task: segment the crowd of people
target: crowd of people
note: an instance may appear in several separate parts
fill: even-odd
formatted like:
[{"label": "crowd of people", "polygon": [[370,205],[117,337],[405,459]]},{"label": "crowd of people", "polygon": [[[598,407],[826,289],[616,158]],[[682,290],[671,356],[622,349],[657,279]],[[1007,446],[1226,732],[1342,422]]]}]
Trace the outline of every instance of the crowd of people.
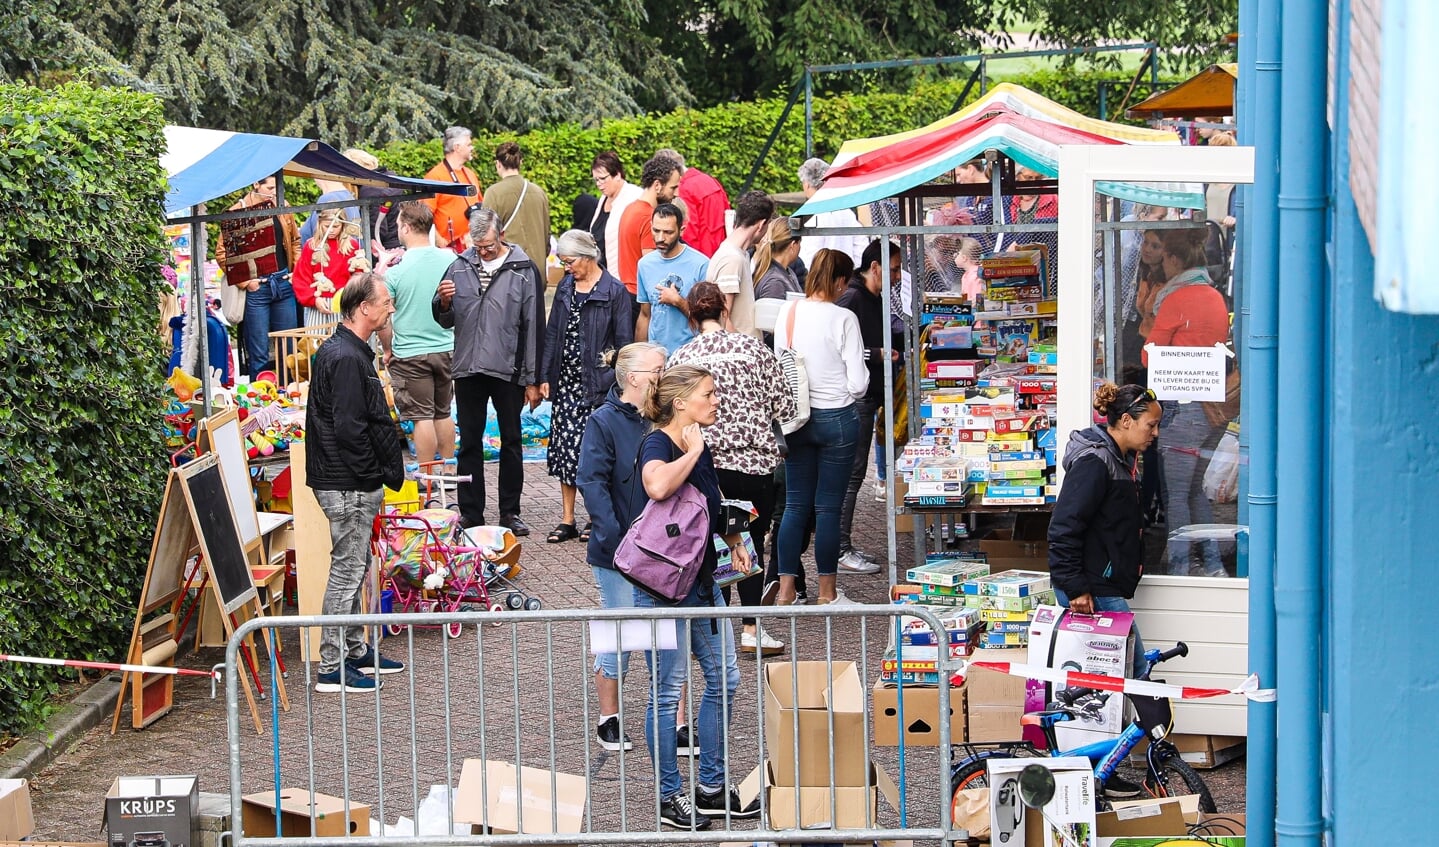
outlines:
[{"label": "crowd of people", "polygon": [[[881,565],[855,544],[853,521],[883,411],[886,376],[901,363],[898,296],[884,309],[883,288],[902,286],[902,246],[844,236],[798,236],[764,192],[744,192],[731,205],[721,184],[668,149],[642,162],[634,184],[615,150],[599,153],[590,164],[597,193],[576,200],[572,228],[552,239],[548,195],[523,175],[522,151],[511,141],[493,151],[500,180],[480,193],[470,131],[455,126],[444,133],[444,158],[426,176],[476,186],[475,198],[449,196],[386,207],[374,232],[362,234],[343,208],[322,209],[299,231],[285,215],[274,219],[269,265],[242,281],[254,302],[254,328],[243,329],[251,373],[272,365],[258,339],[285,325],[337,319],[339,326],[315,358],[307,417],[309,481],[331,523],[333,550],[325,613],[355,611],[369,522],[381,505],[380,489],[403,478],[402,450],[378,390],[372,335],[421,461],[456,458],[463,526],[497,522],[522,537],[532,532],[521,512],[522,484],[521,409],[552,403],[548,472],[560,482],[561,501],[548,544],[581,540],[604,608],[655,605],[615,569],[615,553],[626,530],[649,502],[665,500],[687,483],[703,494],[712,521],[689,531],[723,538],[735,562],[756,572],[729,591],[712,578],[718,554],[708,542],[702,574],[681,606],[848,604],[837,576],[876,573]],[[677,649],[645,655],[653,676],[644,734],[659,779],[661,819],[675,828],[703,829],[713,815],[751,816],[723,772],[726,712],[739,682],[736,653],[779,654],[787,647],[747,616],[736,639],[727,619],[686,623]],[[1127,240],[1122,309],[1134,338],[1159,345],[1210,346],[1228,337],[1227,305],[1209,281],[1202,233],[1163,228]],[[1104,460],[1073,466],[1102,479],[1124,469],[1138,486],[1132,456],[1152,448],[1159,423],[1188,443],[1207,440],[1215,426],[1196,403],[1161,406],[1130,386],[1099,404],[1109,423],[1078,448]],[[336,629],[322,641],[319,691],[369,691],[403,667]],[[977,296],[983,237],[955,236],[940,261],[927,254],[925,286]],[[596,741],[609,750],[633,745],[619,722],[619,685],[629,657],[608,655],[594,663],[599,707]],[[1167,458],[1170,522],[1206,522],[1208,503],[1194,483],[1198,462]],[[487,507],[483,437],[491,409],[501,436],[494,512]],[[1060,586],[1075,607],[1103,608],[1107,589],[1123,595],[1128,584],[1091,584],[1075,577]],[[1032,223],[1054,215],[1052,194],[1011,197],[1006,219]],[[691,656],[703,671],[699,711],[687,726],[682,687]],[[956,224],[989,219],[989,199],[973,196],[949,212]],[[807,196],[823,185],[827,164],[812,158],[796,174]],[[684,792],[676,756],[687,749],[698,752],[698,785]],[[803,370],[808,414],[798,422],[797,388],[780,363],[783,355]],[[724,500],[749,503],[752,517],[736,532],[722,519]],[[1091,555],[1077,529],[1069,560],[1077,574]],[[237,205],[273,202],[273,180],[267,180]],[[834,213],[810,225],[855,226],[854,213]],[[1172,570],[1188,572],[1189,550],[1172,549]],[[551,255],[562,272],[545,307]],[[1201,550],[1205,571],[1223,571],[1215,550]],[[978,162],[959,181],[988,179]],[[326,193],[335,202],[355,197],[343,186]],[[813,551],[813,583],[801,563]]]}]

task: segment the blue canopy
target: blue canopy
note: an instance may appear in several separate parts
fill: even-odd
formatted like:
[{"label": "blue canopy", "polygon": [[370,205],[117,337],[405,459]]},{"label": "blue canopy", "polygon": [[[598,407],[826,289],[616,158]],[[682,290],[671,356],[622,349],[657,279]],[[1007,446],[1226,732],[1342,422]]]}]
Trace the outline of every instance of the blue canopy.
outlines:
[{"label": "blue canopy", "polygon": [[474,193],[474,187],[462,183],[440,182],[402,177],[370,170],[348,159],[334,148],[317,140],[176,126],[167,126],[164,130],[168,149],[161,159],[169,178],[169,188],[165,201],[166,216],[174,217],[197,205],[237,191],[278,172],[291,176],[311,178],[319,177],[354,184],[396,188],[411,191],[466,196]]}]

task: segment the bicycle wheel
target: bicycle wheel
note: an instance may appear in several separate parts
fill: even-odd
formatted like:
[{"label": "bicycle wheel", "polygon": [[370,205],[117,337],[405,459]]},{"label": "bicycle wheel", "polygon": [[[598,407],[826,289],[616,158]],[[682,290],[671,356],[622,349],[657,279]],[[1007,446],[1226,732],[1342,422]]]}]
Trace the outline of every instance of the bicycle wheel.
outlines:
[{"label": "bicycle wheel", "polygon": [[1194,794],[1199,796],[1199,810],[1210,814],[1216,812],[1217,808],[1209,789],[1195,769],[1183,760],[1178,753],[1163,755],[1158,764],[1159,774],[1158,781],[1146,772],[1145,789],[1154,797],[1179,796],[1183,794]]},{"label": "bicycle wheel", "polygon": [[1001,753],[993,752],[956,765],[952,774],[952,793],[967,789],[988,787],[987,774],[987,762],[992,759],[1025,758],[1037,758],[1043,756],[1039,751],[1016,746],[1015,749]]}]

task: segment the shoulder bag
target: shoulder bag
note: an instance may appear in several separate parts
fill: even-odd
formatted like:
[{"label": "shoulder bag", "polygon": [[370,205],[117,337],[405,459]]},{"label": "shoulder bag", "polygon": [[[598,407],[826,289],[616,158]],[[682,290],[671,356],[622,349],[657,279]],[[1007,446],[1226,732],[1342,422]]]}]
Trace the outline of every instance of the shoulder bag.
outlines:
[{"label": "shoulder bag", "polygon": [[786,336],[787,346],[779,351],[777,355],[785,380],[795,400],[796,414],[789,419],[780,422],[780,430],[783,435],[793,434],[807,424],[810,418],[810,397],[808,376],[803,355],[793,348],[795,317],[798,301],[791,303],[786,322]]}]

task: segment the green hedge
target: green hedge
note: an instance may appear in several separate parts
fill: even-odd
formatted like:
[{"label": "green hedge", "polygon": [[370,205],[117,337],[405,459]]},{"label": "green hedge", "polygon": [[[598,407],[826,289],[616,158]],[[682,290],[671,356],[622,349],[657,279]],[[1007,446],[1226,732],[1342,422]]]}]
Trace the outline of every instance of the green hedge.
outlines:
[{"label": "green hedge", "polygon": [[[164,250],[162,208],[166,180],[158,161],[164,150],[162,107],[157,98],[129,91],[69,84],[51,90],[0,85],[0,267],[7,269],[0,290],[0,450],[6,461],[0,480],[0,653],[110,661],[122,660],[135,613],[167,465],[160,429],[162,369],[168,350],[158,334],[157,301]],[[53,667],[0,663],[0,734],[24,732],[43,721],[62,680],[74,674]]]},{"label": "green hedge", "polygon": [[[496,180],[491,153],[502,140],[518,140],[525,155],[524,173],[550,194],[553,229],[558,233],[571,225],[571,201],[582,192],[595,193],[589,167],[595,153],[609,149],[617,150],[631,180],[636,181],[643,161],[660,147],[672,147],[685,155],[689,163],[715,175],[733,195],[743,186],[756,157],[785,106],[780,98],[610,121],[595,129],[566,125],[516,135],[512,133],[478,134],[475,139],[476,156],[472,164],[486,186]],[[949,114],[964,87],[965,78],[921,84],[908,94],[872,93],[814,99],[814,147],[818,156],[830,158],[845,140],[915,129]],[[1121,72],[1043,70],[1003,78],[1034,90],[1086,115],[1098,116],[1098,82],[1128,82]],[[795,108],[755,180],[754,187],[773,192],[798,191],[796,172],[805,157],[802,103]],[[393,143],[377,154],[382,163],[404,176],[421,176],[441,158],[441,142],[437,140]],[[296,184],[288,189],[292,197],[313,196],[313,184]],[[979,98],[976,85],[966,102]]]}]

